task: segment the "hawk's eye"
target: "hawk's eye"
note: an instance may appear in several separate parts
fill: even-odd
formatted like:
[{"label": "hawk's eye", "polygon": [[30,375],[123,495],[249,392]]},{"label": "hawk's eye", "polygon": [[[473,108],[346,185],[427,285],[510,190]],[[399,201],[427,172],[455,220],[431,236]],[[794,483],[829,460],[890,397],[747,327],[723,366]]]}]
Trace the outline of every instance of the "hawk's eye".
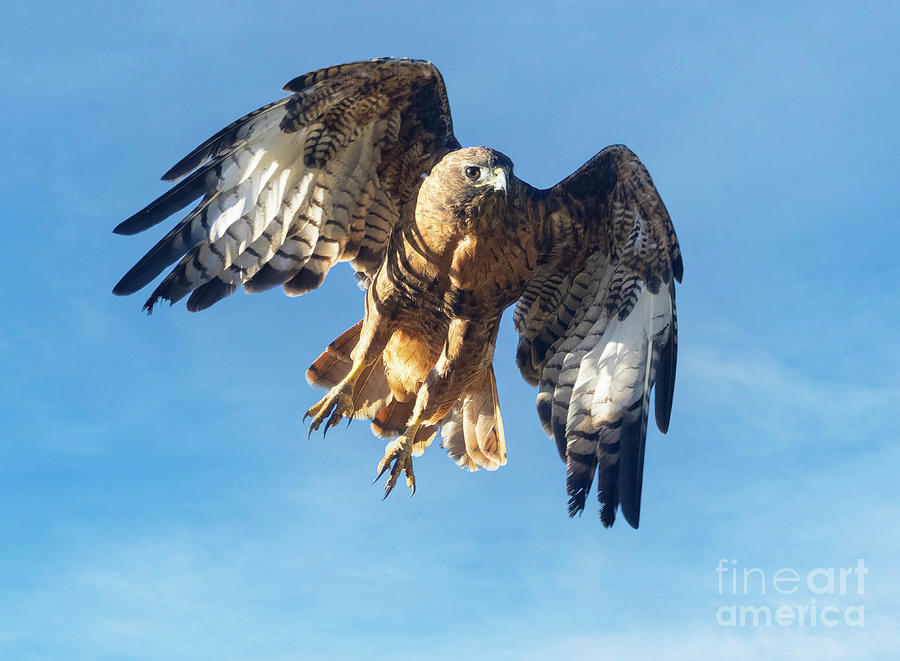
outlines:
[{"label": "hawk's eye", "polygon": [[465,177],[473,181],[477,180],[481,175],[481,170],[479,167],[471,166],[467,166],[464,171]]}]

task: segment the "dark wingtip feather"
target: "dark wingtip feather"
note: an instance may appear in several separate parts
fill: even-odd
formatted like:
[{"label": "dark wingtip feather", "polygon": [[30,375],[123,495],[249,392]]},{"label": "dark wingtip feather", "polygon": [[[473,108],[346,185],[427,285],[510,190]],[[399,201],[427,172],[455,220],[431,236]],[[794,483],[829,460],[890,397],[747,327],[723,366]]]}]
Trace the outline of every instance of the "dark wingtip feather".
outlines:
[{"label": "dark wingtip feather", "polygon": [[677,361],[677,311],[675,305],[675,292],[674,285],[670,283],[670,297],[672,308],[672,325],[666,345],[660,355],[660,362],[657,369],[655,389],[655,417],[658,428],[663,434],[667,433],[669,427],[673,402]]},{"label": "dark wingtip feather", "polygon": [[184,189],[178,186],[159,197],[147,206],[120,223],[113,229],[113,233],[121,235],[133,235],[141,232],[161,222],[174,213],[183,208],[202,195],[202,189],[193,190],[189,187]]},{"label": "dark wingtip feather", "polygon": [[617,482],[618,500],[621,511],[625,519],[633,528],[637,528],[639,524],[641,500],[647,413],[646,407],[648,400],[645,393],[644,404],[640,419],[623,429],[618,465],[618,477]]},{"label": "dark wingtip feather", "polygon": [[570,518],[574,518],[577,515],[581,515],[585,507],[586,494],[582,491],[581,493],[571,496],[568,503],[568,514]]},{"label": "dark wingtip feather", "polygon": [[291,296],[299,296],[317,288],[324,282],[327,272],[319,272],[305,267],[284,284],[284,288],[287,294]]},{"label": "dark wingtip feather", "polygon": [[551,407],[551,417],[550,426],[553,433],[553,437],[556,442],[558,452],[563,461],[567,461],[567,444],[565,424],[565,419],[560,416],[553,416]]},{"label": "dark wingtip feather", "polygon": [[225,282],[217,277],[199,287],[192,293],[187,302],[187,309],[191,312],[198,312],[206,309],[234,292],[237,288],[237,284]]},{"label": "dark wingtip feather", "polygon": [[113,288],[112,293],[117,296],[125,296],[134,293],[140,289],[140,287],[135,287],[128,279],[127,273]]},{"label": "dark wingtip feather", "polygon": [[[569,495],[568,508],[568,514],[570,519],[576,515],[581,515],[585,507],[587,494],[590,492],[590,479],[585,486],[583,476],[575,475],[570,472],[567,476],[567,491]],[[591,473],[595,470],[592,466]]]},{"label": "dark wingtip feather", "polygon": [[596,438],[588,439],[591,448],[591,452],[578,452],[571,448],[567,448],[566,456],[567,470],[567,492],[570,497],[568,507],[570,518],[584,510],[587,494],[589,493],[597,465],[597,458],[594,450]]},{"label": "dark wingtip feather", "polygon": [[160,299],[168,301],[170,306],[182,299],[185,295],[191,291],[192,286],[186,286],[186,282],[183,277],[183,274],[177,269],[169,273],[155,289],[145,303],[143,308],[148,314],[152,313],[154,307]]},{"label": "dark wingtip feather", "polygon": [[539,371],[531,361],[532,353],[531,348],[527,342],[520,338],[516,354],[516,363],[524,379],[531,385],[538,385],[540,375]]},{"label": "dark wingtip feather", "polygon": [[196,242],[191,240],[191,214],[171,231],[142,257],[121,279],[112,292],[118,295],[125,295],[133,293],[141,289],[152,281],[167,267],[176,261],[195,246]]},{"label": "dark wingtip feather", "polygon": [[165,296],[157,289],[145,302],[142,308],[142,310],[146,312],[148,316],[151,315],[160,298],[168,301],[170,306],[174,304],[174,301]]},{"label": "dark wingtip feather", "polygon": [[213,180],[207,175],[218,176],[214,171],[228,154],[224,154],[219,156],[200,169],[195,171],[186,179],[157,198],[148,205],[122,222],[114,228],[113,232],[117,234],[132,235],[145,230],[159,223],[204,195],[213,185]]},{"label": "dark wingtip feather", "polygon": [[674,391],[676,360],[676,349],[671,333],[667,343],[660,357],[660,364],[656,375],[655,394],[655,402],[654,406],[656,423],[658,428],[663,434],[667,433],[670,423]]},{"label": "dark wingtip feather", "polygon": [[133,231],[129,231],[129,227],[128,223],[132,220],[133,216],[123,221],[113,228],[113,233],[121,235],[131,235],[136,233],[140,230]]},{"label": "dark wingtip feather", "polygon": [[124,296],[132,294],[139,290],[141,287],[135,287],[133,282],[129,276],[134,267],[131,268],[116,284],[112,289],[112,293],[117,296]]},{"label": "dark wingtip feather", "polygon": [[199,166],[208,159],[212,152],[212,145],[204,143],[183,158],[162,175],[161,180],[169,182],[178,180]]},{"label": "dark wingtip feather", "polygon": [[283,284],[294,275],[294,271],[280,271],[274,268],[270,264],[266,264],[250,279],[244,283],[244,289],[249,293],[259,293]]},{"label": "dark wingtip feather", "polygon": [[617,480],[618,464],[612,464],[604,467],[599,471],[598,480],[598,499],[600,503],[600,517],[602,525],[607,528],[611,527],[615,523],[616,511],[619,502]]},{"label": "dark wingtip feather", "polygon": [[672,267],[675,279],[680,283],[682,282],[683,272],[683,265],[682,258],[680,252],[678,252],[672,261]]}]

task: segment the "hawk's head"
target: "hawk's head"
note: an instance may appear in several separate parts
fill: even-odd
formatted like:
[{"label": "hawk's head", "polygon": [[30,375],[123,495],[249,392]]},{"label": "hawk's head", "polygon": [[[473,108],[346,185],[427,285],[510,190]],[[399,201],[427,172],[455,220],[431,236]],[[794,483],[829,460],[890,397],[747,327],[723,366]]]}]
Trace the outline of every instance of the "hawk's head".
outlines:
[{"label": "hawk's head", "polygon": [[483,221],[488,223],[502,221],[510,208],[509,200],[515,186],[516,181],[512,173],[513,165],[510,159],[498,151],[485,147],[471,147],[449,153],[434,167],[423,183],[419,194],[420,202],[425,201],[434,210],[441,209],[444,214],[448,214],[456,220],[474,222]]}]

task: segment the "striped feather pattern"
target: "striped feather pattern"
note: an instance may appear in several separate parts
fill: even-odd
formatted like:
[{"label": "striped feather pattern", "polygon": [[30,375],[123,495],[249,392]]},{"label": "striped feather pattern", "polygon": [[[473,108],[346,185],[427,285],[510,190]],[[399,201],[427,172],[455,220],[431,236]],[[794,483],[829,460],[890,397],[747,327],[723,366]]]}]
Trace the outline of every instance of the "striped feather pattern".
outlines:
[{"label": "striped feather pattern", "polygon": [[[428,350],[446,342],[448,319],[497,318],[513,297],[520,296],[513,319],[520,338],[516,359],[524,379],[538,386],[537,413],[566,463],[570,516],[581,512],[596,477],[602,524],[611,526],[619,509],[630,525],[638,527],[650,392],[655,388],[656,425],[665,433],[670,422],[677,353],[675,284],[682,276],[681,253],[670,218],[644,166],[625,146],[609,146],[552,189],[539,191],[514,178],[510,160],[496,152],[487,163],[504,165],[504,183],[486,196],[461,176],[469,166],[453,159],[470,157],[479,149],[458,152],[442,77],[430,62],[380,59],[330,67],[295,78],[285,88],[291,95],[242,117],[200,144],[162,177],[177,184],[114,229],[119,234],[135,234],[195,205],[114,287],[115,294],[133,294],[169,270],[144,305],[149,313],[160,299],[174,302],[186,297],[189,311],[203,310],[240,288],[256,293],[281,284],[288,295],[301,295],[321,285],[336,262],[349,261],[361,286],[368,286],[392,245],[382,284],[392,305],[378,322],[393,323],[401,313],[444,312],[429,317]],[[488,339],[470,335],[459,339],[472,359],[463,390],[446,392],[416,430],[412,454],[420,454],[440,432],[443,446],[461,467],[493,470],[506,463],[506,446],[493,369],[485,369],[479,351],[493,349],[496,327]],[[398,352],[362,363],[353,374],[353,416],[371,419],[375,434],[394,437],[406,430],[418,401],[415,384],[392,393],[385,371],[403,373],[420,357]],[[330,387],[344,380],[354,364],[351,353],[363,335],[359,323],[334,341],[306,374],[312,384]],[[412,226],[422,179],[446,156],[446,177],[430,176],[421,197],[421,223]],[[429,262],[431,252],[448,257],[449,276]],[[469,286],[470,271],[485,279]],[[415,365],[423,374],[433,367]]]},{"label": "striped feather pattern", "polygon": [[661,431],[667,431],[671,410],[677,350],[677,329],[674,282],[681,279],[681,256],[669,216],[643,165],[627,148],[616,146],[606,149],[546,194],[544,233],[548,252],[517,304],[514,320],[520,339],[516,360],[525,379],[538,384],[537,409],[544,429],[556,442],[561,457],[566,463],[570,516],[582,511],[596,474],[602,524],[612,525],[618,508],[631,526],[639,525],[644,450],[651,388],[656,388],[656,420]]},{"label": "striped feather pattern", "polygon": [[144,304],[149,313],[160,298],[174,303],[189,294],[188,309],[203,310],[242,286],[251,293],[282,284],[289,295],[300,295],[320,285],[335,262],[348,260],[366,283],[381,262],[389,237],[421,185],[421,177],[447,152],[457,148],[441,76],[430,63],[412,60],[381,59],[328,68],[293,79],[286,88],[294,94],[244,116],[201,144],[166,173],[163,179],[183,181],[115,228],[116,233],[131,234],[147,229],[198,200],[197,205],[118,282],[113,293],[130,294],[149,284],[169,266],[176,263]]}]

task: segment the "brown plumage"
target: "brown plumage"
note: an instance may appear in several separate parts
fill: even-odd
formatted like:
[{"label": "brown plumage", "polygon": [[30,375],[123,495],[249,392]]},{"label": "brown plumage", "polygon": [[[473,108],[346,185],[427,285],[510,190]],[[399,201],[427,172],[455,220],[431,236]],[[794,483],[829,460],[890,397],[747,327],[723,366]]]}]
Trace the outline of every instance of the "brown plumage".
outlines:
[{"label": "brown plumage", "polygon": [[144,304],[149,313],[160,298],[174,302],[187,295],[189,310],[205,309],[241,286],[254,293],[279,284],[292,296],[319,287],[336,261],[349,261],[366,290],[364,319],[332,342],[306,373],[310,383],[330,390],[310,411],[311,430],[336,425],[344,416],[371,419],[374,433],[391,438],[377,470],[388,473],[386,495],[403,473],[414,490],[413,460],[439,435],[450,456],[463,468],[492,470],[506,463],[506,446],[492,362],[502,310],[517,301],[514,322],[521,338],[516,359],[524,378],[539,386],[538,413],[567,466],[570,515],[581,511],[596,473],[603,524],[611,525],[619,506],[628,522],[637,528],[650,389],[656,387],[656,421],[665,433],[671,409],[677,347],[674,282],[681,279],[681,257],[672,224],[645,168],[631,151],[621,145],[605,148],[575,173],[550,189],[540,191],[515,178],[510,159],[487,147],[461,149],[454,136],[444,84],[433,64],[414,60],[380,59],[327,68],[295,79],[284,88],[294,94],[239,119],[199,146],[163,176],[169,181],[185,177],[176,187],[115,228],[126,235],[145,230],[198,199],[200,203],[121,279],[113,293],[130,294],[148,284],[173,262],[178,262]]}]

